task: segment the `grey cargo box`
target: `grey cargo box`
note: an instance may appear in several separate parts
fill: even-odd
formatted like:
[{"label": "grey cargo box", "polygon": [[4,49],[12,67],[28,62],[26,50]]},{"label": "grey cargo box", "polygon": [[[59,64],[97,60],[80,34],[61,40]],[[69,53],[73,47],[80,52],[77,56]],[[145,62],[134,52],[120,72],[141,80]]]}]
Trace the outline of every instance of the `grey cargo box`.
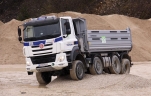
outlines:
[{"label": "grey cargo box", "polygon": [[75,25],[76,33],[77,38],[79,42],[80,47],[81,45],[80,50],[83,52],[100,52],[117,51],[130,51],[132,48],[132,41],[130,28],[128,28],[125,30],[87,30],[86,25],[86,20],[82,18],[75,18],[77,19],[73,19],[74,25]]},{"label": "grey cargo box", "polygon": [[127,30],[88,30],[87,33],[88,49],[89,51],[93,52],[98,51],[102,51],[100,52],[105,51],[130,51],[132,47],[132,45],[131,32],[129,28],[125,29]]}]

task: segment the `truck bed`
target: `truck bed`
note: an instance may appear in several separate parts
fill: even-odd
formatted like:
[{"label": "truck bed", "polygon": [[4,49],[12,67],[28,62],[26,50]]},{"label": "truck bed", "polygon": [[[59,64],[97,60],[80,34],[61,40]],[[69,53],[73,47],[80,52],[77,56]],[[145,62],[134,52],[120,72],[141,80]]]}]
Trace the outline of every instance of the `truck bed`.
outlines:
[{"label": "truck bed", "polygon": [[101,52],[116,51],[130,51],[132,48],[132,43],[131,32],[129,28],[125,29],[127,30],[87,30],[87,35],[86,37],[88,38],[86,38],[88,42],[87,45],[88,43],[87,47],[89,48],[87,48],[89,52],[97,52],[97,51]]}]

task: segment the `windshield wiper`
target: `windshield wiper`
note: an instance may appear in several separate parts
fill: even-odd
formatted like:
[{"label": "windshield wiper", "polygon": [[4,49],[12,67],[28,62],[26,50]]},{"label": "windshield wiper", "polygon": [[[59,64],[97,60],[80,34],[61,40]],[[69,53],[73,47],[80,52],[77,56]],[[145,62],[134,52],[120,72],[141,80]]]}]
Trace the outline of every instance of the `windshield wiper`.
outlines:
[{"label": "windshield wiper", "polygon": [[34,41],[39,39],[36,37],[31,37],[29,38],[25,38],[24,41]]}]

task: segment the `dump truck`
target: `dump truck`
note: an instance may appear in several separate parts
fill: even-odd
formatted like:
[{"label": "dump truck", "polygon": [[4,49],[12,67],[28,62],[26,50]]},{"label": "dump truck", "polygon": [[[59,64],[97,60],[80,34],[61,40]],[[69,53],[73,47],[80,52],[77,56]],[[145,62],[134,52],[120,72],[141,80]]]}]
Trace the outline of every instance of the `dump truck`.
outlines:
[{"label": "dump truck", "polygon": [[36,77],[39,84],[47,84],[51,82],[52,76],[56,76],[69,74],[72,80],[82,80],[86,73],[89,73],[94,75],[98,75],[102,74],[106,70],[112,74],[127,74],[130,72],[130,68],[132,64],[131,62],[131,58],[128,54],[132,49],[132,42],[131,31],[129,27],[124,30],[88,30],[86,24],[86,19],[82,18],[73,18],[69,16],[60,17],[52,16],[42,16],[37,18],[33,18],[29,21],[18,26],[18,39],[23,45],[23,53],[25,57],[26,63],[26,68],[28,75],[33,75],[34,71],[36,73]]}]

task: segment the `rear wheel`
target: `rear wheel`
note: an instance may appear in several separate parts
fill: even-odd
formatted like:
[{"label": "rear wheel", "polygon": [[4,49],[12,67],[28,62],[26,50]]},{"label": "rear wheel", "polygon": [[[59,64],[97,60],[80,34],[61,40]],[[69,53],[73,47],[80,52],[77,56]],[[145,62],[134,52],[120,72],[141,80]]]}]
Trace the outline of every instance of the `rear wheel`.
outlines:
[{"label": "rear wheel", "polygon": [[119,73],[124,74],[129,74],[130,72],[130,61],[127,59],[122,59],[122,65],[121,72]]},{"label": "rear wheel", "polygon": [[39,83],[40,84],[47,84],[51,82],[51,76],[52,76],[51,72],[36,72],[36,76],[37,80]]},{"label": "rear wheel", "polygon": [[115,55],[113,55],[112,58],[112,62],[111,67],[109,67],[111,73],[114,74],[119,74],[121,70],[121,64],[119,58]]},{"label": "rear wheel", "polygon": [[83,63],[79,60],[77,60],[73,62],[72,65],[72,69],[70,71],[70,77],[74,80],[82,80],[84,76],[84,67]]},{"label": "rear wheel", "polygon": [[89,69],[91,74],[95,75],[98,74],[102,74],[103,70],[103,64],[99,57],[94,57],[93,62],[94,63],[90,65]]}]

